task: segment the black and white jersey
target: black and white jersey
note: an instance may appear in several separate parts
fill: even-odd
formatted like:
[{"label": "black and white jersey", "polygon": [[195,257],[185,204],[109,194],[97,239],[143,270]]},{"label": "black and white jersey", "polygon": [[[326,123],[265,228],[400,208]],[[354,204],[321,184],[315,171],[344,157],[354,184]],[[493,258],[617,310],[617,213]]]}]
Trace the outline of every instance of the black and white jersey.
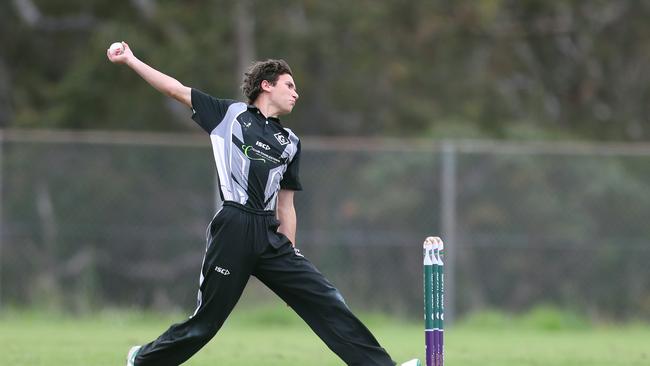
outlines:
[{"label": "black and white jersey", "polygon": [[267,118],[254,106],[235,101],[215,98],[196,89],[192,89],[191,95],[193,111],[192,119],[198,123],[210,135],[219,181],[221,198],[225,201],[233,201],[251,208],[263,210],[275,210],[278,190],[283,189],[298,190],[302,189],[299,179],[300,140],[290,129],[282,127],[278,118],[271,117]]}]

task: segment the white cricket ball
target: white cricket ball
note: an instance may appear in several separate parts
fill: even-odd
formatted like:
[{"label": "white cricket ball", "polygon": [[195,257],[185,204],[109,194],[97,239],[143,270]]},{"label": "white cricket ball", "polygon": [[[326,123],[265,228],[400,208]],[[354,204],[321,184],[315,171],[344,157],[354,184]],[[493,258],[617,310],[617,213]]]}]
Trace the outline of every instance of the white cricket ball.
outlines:
[{"label": "white cricket ball", "polygon": [[109,52],[113,55],[119,55],[123,53],[124,51],[124,45],[120,42],[114,42],[116,43],[112,43],[109,48]]}]

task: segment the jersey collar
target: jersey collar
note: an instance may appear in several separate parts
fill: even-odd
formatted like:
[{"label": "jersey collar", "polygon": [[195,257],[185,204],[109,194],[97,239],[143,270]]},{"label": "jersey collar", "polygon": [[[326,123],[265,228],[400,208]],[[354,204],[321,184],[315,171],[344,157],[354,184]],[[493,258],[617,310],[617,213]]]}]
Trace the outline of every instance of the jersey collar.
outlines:
[{"label": "jersey collar", "polygon": [[264,116],[260,110],[254,105],[250,104],[247,105],[249,111],[250,111],[255,114],[258,115],[263,118],[276,123],[281,124],[280,121],[281,120],[277,117],[268,117]]}]

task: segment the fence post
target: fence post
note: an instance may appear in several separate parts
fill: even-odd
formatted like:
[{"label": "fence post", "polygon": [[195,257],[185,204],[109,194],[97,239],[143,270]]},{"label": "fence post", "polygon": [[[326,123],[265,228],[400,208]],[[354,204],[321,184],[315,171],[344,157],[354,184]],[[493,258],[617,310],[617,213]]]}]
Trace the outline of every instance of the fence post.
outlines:
[{"label": "fence post", "polygon": [[4,235],[3,208],[3,180],[4,158],[3,154],[5,146],[4,130],[0,129],[0,311],[4,310],[3,309],[3,290],[2,283],[3,279],[2,275],[3,265],[3,253]]},{"label": "fence post", "polygon": [[456,282],[456,255],[459,243],[456,241],[457,219],[456,211],[457,199],[457,161],[456,157],[457,153],[454,143],[451,141],[443,141],[441,149],[441,179],[440,184],[441,208],[441,221],[442,235],[445,245],[445,323],[450,325],[454,321],[456,306],[455,302]]}]

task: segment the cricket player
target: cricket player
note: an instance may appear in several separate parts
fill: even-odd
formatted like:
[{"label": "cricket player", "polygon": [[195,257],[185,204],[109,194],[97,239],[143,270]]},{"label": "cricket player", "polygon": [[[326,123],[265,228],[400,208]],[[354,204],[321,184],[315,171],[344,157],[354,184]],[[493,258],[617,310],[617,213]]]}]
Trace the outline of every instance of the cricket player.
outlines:
[{"label": "cricket player", "polygon": [[127,366],[176,366],[186,361],[206,344],[218,331],[238,301],[250,276],[255,276],[292,308],[347,365],[381,366],[396,365],[371,333],[350,310],[338,290],[295,248],[296,214],[293,201],[295,192],[302,189],[299,177],[301,145],[299,138],[281,123],[279,117],[290,113],[300,98],[288,64],[282,60],[268,60],[254,63],[245,74],[242,87],[247,103],[213,97],[199,90],[191,88],[149,66],[137,58],[124,41],[121,47],[108,49],[106,54],[111,62],[128,66],[153,87],[190,108],[193,120],[210,136],[217,170],[220,193],[223,203],[207,228],[207,245],[201,271],[196,311],[186,321],[172,326],[152,342],[131,348],[127,357]]}]

